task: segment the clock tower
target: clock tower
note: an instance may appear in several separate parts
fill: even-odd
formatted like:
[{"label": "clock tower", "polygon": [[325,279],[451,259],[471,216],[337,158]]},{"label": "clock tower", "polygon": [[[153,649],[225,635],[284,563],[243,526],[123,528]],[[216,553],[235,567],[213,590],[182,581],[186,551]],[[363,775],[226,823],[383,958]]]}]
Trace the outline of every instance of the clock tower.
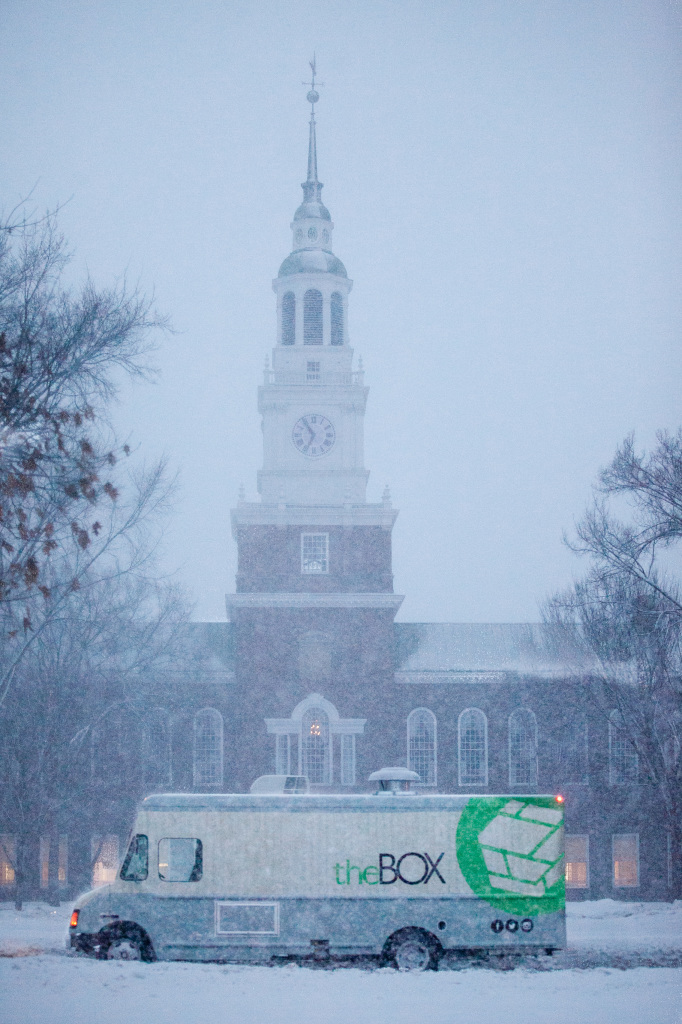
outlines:
[{"label": "clock tower", "polygon": [[353,786],[373,765],[362,742],[372,704],[393,678],[393,620],[403,598],[392,592],[391,533],[396,517],[387,488],[380,503],[366,502],[367,471],[364,466],[363,431],[367,394],[361,365],[354,369],[348,326],[348,300],[352,285],[342,261],[332,252],[333,222],[322,200],[317,165],[315,106],[319,99],[313,63],[307,173],[302,202],[294,214],[292,248],[272,285],[277,298],[276,343],[257,396],[263,431],[263,463],[258,475],[259,502],[240,500],[232,513],[232,532],[238,546],[237,592],[226,597],[236,645],[235,747],[243,749],[243,777],[234,782],[245,789],[255,775],[275,771],[307,774],[314,786]]}]

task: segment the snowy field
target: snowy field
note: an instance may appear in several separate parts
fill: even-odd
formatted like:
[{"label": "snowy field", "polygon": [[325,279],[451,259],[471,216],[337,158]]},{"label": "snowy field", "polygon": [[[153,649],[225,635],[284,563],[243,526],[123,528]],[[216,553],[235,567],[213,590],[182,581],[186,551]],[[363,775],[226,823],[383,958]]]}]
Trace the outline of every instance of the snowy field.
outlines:
[{"label": "snowy field", "polygon": [[368,964],[365,968],[343,967],[333,970],[291,964],[276,967],[184,964],[148,964],[99,961],[65,953],[64,938],[71,906],[54,909],[42,904],[28,904],[23,912],[15,912],[11,904],[0,903],[0,1021],[5,1024],[202,1024],[208,1021],[224,1024],[417,1024],[667,1024],[682,1024],[682,967],[589,967],[589,963],[682,963],[682,904],[636,904],[605,900],[568,906],[569,951],[537,964],[503,971],[483,968],[443,969],[437,973],[407,975]]}]

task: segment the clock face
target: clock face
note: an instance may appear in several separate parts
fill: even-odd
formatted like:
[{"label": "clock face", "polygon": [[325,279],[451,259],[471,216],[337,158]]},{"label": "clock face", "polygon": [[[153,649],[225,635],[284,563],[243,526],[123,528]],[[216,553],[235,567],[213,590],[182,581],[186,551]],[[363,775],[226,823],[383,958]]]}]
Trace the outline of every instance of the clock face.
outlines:
[{"label": "clock face", "polygon": [[303,454],[311,458],[317,458],[329,452],[335,443],[336,436],[334,426],[328,418],[318,413],[310,413],[300,418],[295,424],[292,431],[292,441],[295,447]]}]

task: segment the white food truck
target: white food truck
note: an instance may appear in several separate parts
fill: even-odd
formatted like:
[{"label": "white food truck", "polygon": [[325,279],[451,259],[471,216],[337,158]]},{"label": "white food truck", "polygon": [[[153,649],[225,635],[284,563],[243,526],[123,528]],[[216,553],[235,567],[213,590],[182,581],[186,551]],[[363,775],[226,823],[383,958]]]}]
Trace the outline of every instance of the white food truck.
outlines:
[{"label": "white food truck", "polygon": [[321,795],[305,793],[300,782],[294,781],[279,793],[154,795],[142,800],[127,851],[115,882],[82,896],[71,918],[70,946],[108,958],[186,960],[255,960],[288,955],[336,956],[373,953],[403,969],[436,968],[443,950],[551,951],[565,945],[563,814],[560,797],[531,795],[481,796],[423,795],[382,791],[375,795]]}]

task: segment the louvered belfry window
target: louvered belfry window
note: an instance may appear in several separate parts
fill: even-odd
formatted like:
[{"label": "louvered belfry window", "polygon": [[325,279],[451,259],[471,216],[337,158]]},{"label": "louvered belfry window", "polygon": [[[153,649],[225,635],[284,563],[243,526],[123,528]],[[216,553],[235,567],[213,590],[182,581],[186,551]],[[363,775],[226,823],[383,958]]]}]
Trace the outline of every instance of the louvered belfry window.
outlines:
[{"label": "louvered belfry window", "polygon": [[288,292],[283,296],[281,313],[282,321],[282,326],[281,335],[282,345],[295,345],[295,297],[292,292]]},{"label": "louvered belfry window", "polygon": [[331,297],[331,344],[338,346],[343,345],[344,341],[344,313],[342,296],[338,293],[333,293]]},{"label": "louvered belfry window", "polygon": [[323,341],[323,300],[321,292],[315,289],[310,289],[305,293],[304,300],[304,345],[321,345]]}]

